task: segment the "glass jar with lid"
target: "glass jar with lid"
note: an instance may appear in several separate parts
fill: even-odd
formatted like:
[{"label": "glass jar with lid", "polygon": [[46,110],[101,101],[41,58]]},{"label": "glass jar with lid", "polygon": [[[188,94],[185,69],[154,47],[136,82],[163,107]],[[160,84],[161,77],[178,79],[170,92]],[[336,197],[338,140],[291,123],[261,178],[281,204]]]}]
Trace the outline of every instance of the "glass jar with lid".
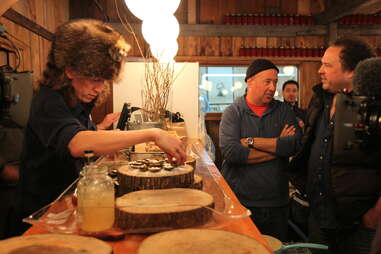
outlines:
[{"label": "glass jar with lid", "polygon": [[86,165],[81,172],[82,177],[79,181],[77,187],[77,192],[78,204],[77,208],[78,214],[78,224],[80,229],[87,232],[98,232],[106,230],[113,226],[115,217],[114,213],[115,197],[114,183],[111,177],[108,176],[108,170],[106,166],[100,165]]}]

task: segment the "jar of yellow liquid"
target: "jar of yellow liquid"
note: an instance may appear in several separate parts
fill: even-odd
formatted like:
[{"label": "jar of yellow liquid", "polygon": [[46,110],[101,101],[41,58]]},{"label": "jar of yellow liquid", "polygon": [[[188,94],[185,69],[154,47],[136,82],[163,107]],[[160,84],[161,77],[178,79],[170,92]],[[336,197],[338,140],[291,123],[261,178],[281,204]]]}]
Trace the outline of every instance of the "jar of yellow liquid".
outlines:
[{"label": "jar of yellow liquid", "polygon": [[106,230],[113,226],[115,217],[114,213],[115,197],[114,183],[111,177],[108,176],[108,171],[107,167],[98,165],[88,165],[83,168],[82,173],[83,177],[79,181],[77,187],[77,192],[78,204],[77,208],[78,214],[78,224],[80,229],[87,232],[98,232]]}]

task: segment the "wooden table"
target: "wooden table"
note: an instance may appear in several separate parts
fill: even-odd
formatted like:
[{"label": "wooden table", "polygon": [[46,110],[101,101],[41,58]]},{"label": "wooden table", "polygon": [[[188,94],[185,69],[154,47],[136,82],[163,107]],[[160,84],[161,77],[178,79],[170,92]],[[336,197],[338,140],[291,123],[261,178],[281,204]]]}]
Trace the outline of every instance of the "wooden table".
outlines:
[{"label": "wooden table", "polygon": [[[208,170],[208,172],[214,179],[221,189],[223,193],[229,197],[237,203],[239,203],[237,198],[228,185],[216,167],[213,162],[205,151],[201,144],[198,143],[193,146],[196,150],[199,157],[200,157],[199,162],[202,164],[203,170]],[[250,217],[246,217],[239,219],[229,219],[229,223],[223,224],[222,230],[230,231],[235,232],[246,235],[253,238],[257,240],[264,245],[270,250],[265,240],[257,228],[251,220]],[[138,248],[140,243],[149,235],[137,234],[127,234],[122,240],[114,241],[108,241],[109,244],[112,245],[114,254],[134,254]],[[38,234],[49,233],[40,227],[36,226],[32,226],[31,228],[24,233],[24,235]]]}]

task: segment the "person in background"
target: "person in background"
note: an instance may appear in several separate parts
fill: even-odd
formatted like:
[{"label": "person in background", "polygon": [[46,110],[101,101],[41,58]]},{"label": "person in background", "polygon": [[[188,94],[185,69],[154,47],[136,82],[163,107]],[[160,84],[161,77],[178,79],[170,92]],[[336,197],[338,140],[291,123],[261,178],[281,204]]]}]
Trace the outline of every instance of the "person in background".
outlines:
[{"label": "person in background", "polygon": [[296,115],[299,126],[303,129],[304,128],[304,124],[306,112],[302,109],[298,107],[298,103],[299,85],[297,81],[293,80],[288,80],[283,83],[282,90],[282,95],[285,103],[287,103],[291,107],[295,114]]},{"label": "person in background", "polygon": [[225,178],[243,205],[252,211],[251,218],[262,233],[271,235],[283,241],[287,241],[289,192],[288,187],[288,178],[285,171],[287,167],[289,158],[296,150],[301,131],[297,124],[295,115],[289,106],[279,101],[273,99],[278,79],[278,69],[271,61],[264,59],[257,59],[251,63],[246,72],[247,91],[245,95],[239,98],[232,104],[227,107],[223,114],[219,132],[220,146],[223,157],[222,173]]},{"label": "person in background", "polygon": [[23,128],[11,118],[10,107],[12,103],[9,102],[9,98],[13,98],[9,94],[11,90],[7,79],[3,72],[0,72],[0,240],[9,237],[10,225],[10,220],[11,216],[14,211],[15,199],[15,186],[19,176],[19,168],[20,158],[23,136]]},{"label": "person in background", "polygon": [[28,227],[21,220],[54,200],[79,176],[79,172],[83,165],[82,159],[85,150],[92,150],[96,156],[110,154],[139,143],[154,141],[171,159],[175,159],[178,164],[182,164],[186,158],[183,143],[177,138],[160,129],[149,129],[129,131],[104,130],[114,119],[107,119],[99,130],[92,121],[89,116],[93,106],[102,103],[108,95],[110,90],[109,86],[117,79],[125,61],[129,47],[121,35],[112,28],[102,22],[94,20],[72,20],[58,27],[53,40],[47,63],[39,89],[32,101],[29,118],[26,128],[23,149],[21,157],[20,178],[17,187],[17,199],[15,223],[13,227],[13,234],[20,234]]},{"label": "person in background", "polygon": [[358,254],[369,253],[371,241],[374,235],[374,230],[381,215],[381,200],[379,196],[381,189],[381,174],[380,170],[368,168],[364,169],[354,166],[331,165],[333,141],[336,95],[342,91],[350,92],[353,88],[352,79],[356,65],[362,60],[372,57],[373,53],[367,44],[359,40],[347,39],[339,39],[326,50],[321,60],[322,64],[318,72],[321,77],[322,83],[317,85],[313,88],[313,95],[307,111],[304,132],[300,149],[291,161],[289,169],[293,177],[291,179],[295,186],[307,193],[308,200],[310,204],[309,229],[309,240],[312,242],[325,244],[329,245],[329,252],[334,254],[349,253],[354,253]]}]

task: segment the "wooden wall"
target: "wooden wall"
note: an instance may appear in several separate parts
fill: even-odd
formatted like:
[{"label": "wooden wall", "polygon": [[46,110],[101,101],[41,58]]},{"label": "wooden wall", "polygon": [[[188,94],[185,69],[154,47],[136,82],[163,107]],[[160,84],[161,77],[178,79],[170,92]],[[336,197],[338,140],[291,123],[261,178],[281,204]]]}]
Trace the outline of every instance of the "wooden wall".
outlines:
[{"label": "wooden wall", "polygon": [[[253,58],[245,58],[239,57],[239,49],[242,47],[314,47],[318,48],[326,46],[327,42],[326,38],[321,36],[274,37],[215,37],[204,35],[206,36],[180,36],[178,39],[179,44],[178,61],[198,61],[203,64],[234,65],[248,65]],[[188,0],[182,0],[181,4],[175,15],[181,24],[188,24],[188,17],[189,1],[195,2],[196,6],[196,22],[199,24],[223,24],[224,15],[232,13],[261,13],[274,14],[279,13],[293,15],[297,14],[304,15],[309,15],[321,11],[323,7],[321,1],[303,0],[263,0],[255,1],[247,0],[243,1],[229,0],[200,0],[196,1]],[[311,93],[311,87],[319,81],[317,73],[320,59],[310,60],[305,62],[301,59],[285,59],[276,58],[271,59],[278,64],[297,64],[305,73],[300,76],[301,86],[301,104],[304,108],[308,103]],[[126,39],[133,46],[129,54],[131,57],[140,57],[141,53],[138,49],[136,41],[132,35],[125,32]],[[140,22],[128,10],[123,2],[118,1],[119,10],[124,12],[128,22]],[[110,3],[105,7],[110,17],[117,17],[115,10],[115,3]],[[143,54],[146,54],[148,47],[141,36],[138,36],[138,40],[143,50]]]},{"label": "wooden wall", "polygon": [[[264,36],[260,37],[244,36],[211,36],[206,34],[196,36],[186,35],[179,37],[178,61],[197,61],[202,64],[215,65],[248,65],[255,57],[239,57],[239,48],[246,47],[327,47],[329,39],[325,36],[293,36],[274,37]],[[182,0],[178,9],[175,14],[180,24],[188,24],[193,17],[196,24],[223,24],[223,19],[226,14],[237,13],[254,13],[300,15],[312,15],[324,11],[324,0],[255,0]],[[12,8],[53,33],[56,26],[71,18],[95,18],[110,22],[120,22],[120,18],[126,19],[133,24],[141,21],[133,16],[126,6],[123,0],[98,0],[99,6],[92,0],[19,0]],[[44,68],[50,45],[49,41],[0,16],[0,22],[4,24],[10,34],[18,39],[12,39],[22,52],[23,58],[19,71],[33,70],[36,83],[38,81]],[[320,58],[271,58],[276,64],[283,65],[291,64],[298,65],[300,72],[299,80],[301,85],[301,105],[304,109],[308,104],[311,94],[311,87],[320,81],[317,71],[320,66]],[[133,46],[129,54],[132,57],[142,57],[135,38],[125,29],[121,29],[126,39]],[[366,41],[373,47],[381,47],[381,36],[361,36],[360,38]],[[141,35],[136,36],[144,54],[146,54],[148,47]],[[98,118],[112,110],[110,99]],[[0,61],[4,64],[4,58],[0,56]],[[118,5],[119,14],[116,7],[115,1]],[[271,26],[267,27],[271,31]]]},{"label": "wooden wall", "polygon": [[[45,67],[47,56],[50,49],[50,42],[42,37],[16,24],[2,16],[0,19],[0,23],[4,24],[8,33],[12,35],[10,38],[20,50],[22,55],[22,59],[20,67],[17,71],[33,71],[35,85],[36,85],[41,76],[42,72]],[[56,27],[69,19],[69,0],[19,0],[11,7],[24,16],[38,24],[51,32],[54,32]],[[4,53],[0,52],[0,65],[5,64]],[[11,66],[15,66],[15,58],[11,57]],[[4,46],[4,40],[0,38],[0,46]]]},{"label": "wooden wall", "polygon": [[[239,56],[239,48],[244,47],[307,47],[319,48],[328,46],[329,37],[325,36],[295,36],[271,37],[265,36],[261,37],[243,36],[212,36],[206,34],[196,36],[185,35],[178,37],[179,47],[176,61],[197,61],[203,64],[214,65],[248,65],[254,58]],[[325,8],[325,0],[255,0],[182,0],[178,9],[175,14],[180,24],[188,24],[192,16],[197,24],[212,24],[216,25],[223,24],[224,15],[234,13],[253,13],[300,15],[312,15],[322,12]],[[128,9],[123,0],[110,1],[104,0],[98,0],[100,8],[94,5],[93,0],[70,0],[71,10],[71,17],[78,18],[94,17],[112,22],[120,22],[120,17],[133,24],[142,22],[134,16]],[[281,65],[292,64],[298,65],[300,72],[299,80],[301,84],[301,107],[306,107],[310,99],[312,86],[319,82],[317,71],[320,65],[320,58],[297,59],[293,58],[271,58],[274,62]],[[134,37],[123,27],[120,31],[124,34],[126,39],[132,46],[129,56],[134,57],[141,57],[141,53]],[[142,50],[143,55],[147,54],[148,47],[142,36],[137,35],[137,40]],[[380,47],[379,36],[363,38],[374,47]],[[119,14],[117,10],[116,4],[118,5]],[[269,32],[272,26],[268,26]]]}]

